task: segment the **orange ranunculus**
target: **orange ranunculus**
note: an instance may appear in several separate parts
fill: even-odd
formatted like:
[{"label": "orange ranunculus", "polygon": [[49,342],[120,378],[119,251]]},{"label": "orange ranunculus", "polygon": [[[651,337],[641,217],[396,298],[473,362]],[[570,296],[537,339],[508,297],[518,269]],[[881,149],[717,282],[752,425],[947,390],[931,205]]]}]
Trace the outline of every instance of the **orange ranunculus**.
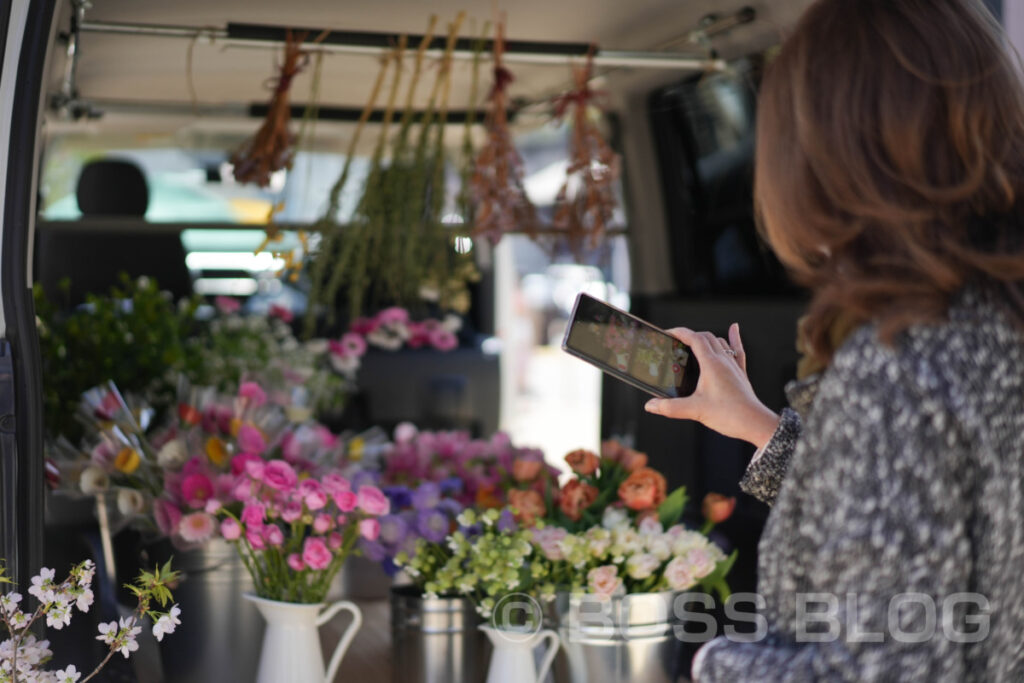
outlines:
[{"label": "orange ranunculus", "polygon": [[525,490],[513,489],[508,491],[508,503],[514,510],[516,520],[526,527],[534,526],[537,520],[544,517],[547,511],[543,498],[538,491],[530,489]]},{"label": "orange ranunculus", "polygon": [[530,482],[536,479],[539,475],[543,467],[543,461],[539,458],[527,458],[519,457],[514,460],[512,464],[512,473],[513,477],[517,482],[524,483]]},{"label": "orange ranunculus", "polygon": [[628,472],[633,472],[646,467],[648,460],[647,454],[628,448],[621,453],[619,461],[624,470]]},{"label": "orange ranunculus", "polygon": [[571,480],[561,490],[559,505],[562,511],[569,519],[576,521],[580,519],[584,510],[590,506],[596,499],[599,493],[597,488],[578,480]]},{"label": "orange ranunculus", "polygon": [[598,469],[599,461],[598,456],[591,451],[583,449],[578,449],[569,453],[565,456],[565,460],[572,470],[577,474],[581,476],[587,476],[591,475]]},{"label": "orange ranunculus", "polygon": [[601,443],[601,451],[600,449],[601,458],[613,462],[619,462],[621,455],[626,449],[618,440],[606,440]]},{"label": "orange ranunculus", "polygon": [[655,508],[665,500],[667,486],[665,478],[659,473],[651,468],[642,467],[632,472],[620,486],[618,490],[619,497],[628,508],[637,511],[641,511]]},{"label": "orange ranunculus", "polygon": [[499,508],[503,506],[503,502],[500,497],[498,487],[492,484],[482,486],[476,491],[475,500],[477,506],[481,508]]},{"label": "orange ranunculus", "polygon": [[213,464],[220,467],[227,463],[230,454],[223,440],[215,436],[210,436],[205,443],[205,453]]},{"label": "orange ranunculus", "polygon": [[140,464],[140,456],[134,448],[128,447],[121,449],[115,458],[114,465],[116,469],[126,474],[131,474],[137,470]]},{"label": "orange ranunculus", "polygon": [[727,497],[722,494],[711,492],[706,495],[702,502],[702,513],[705,518],[712,523],[717,524],[725,521],[732,515],[738,500],[734,497]]}]

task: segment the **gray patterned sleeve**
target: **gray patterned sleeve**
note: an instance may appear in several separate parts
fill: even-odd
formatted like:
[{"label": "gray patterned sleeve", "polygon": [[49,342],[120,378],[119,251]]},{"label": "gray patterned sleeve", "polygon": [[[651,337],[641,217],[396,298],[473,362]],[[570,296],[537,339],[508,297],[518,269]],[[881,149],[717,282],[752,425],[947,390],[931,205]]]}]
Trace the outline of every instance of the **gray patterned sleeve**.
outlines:
[{"label": "gray patterned sleeve", "polygon": [[[944,600],[970,587],[973,568],[970,537],[964,523],[971,511],[973,467],[969,463],[968,440],[950,408],[919,378],[939,375],[932,368],[908,367],[888,352],[876,351],[844,358],[823,383],[791,461],[774,511],[786,546],[770,548],[772,558],[760,589],[784,601],[765,610],[768,637],[756,642],[734,642],[720,637],[705,653],[698,676],[699,683],[753,680],[765,682],[844,681],[867,683],[885,681],[965,681],[964,646],[944,633]],[[777,492],[775,472],[781,459],[775,457],[748,475],[751,489],[770,496]],[[922,639],[899,634],[920,634],[930,620],[933,637]]]},{"label": "gray patterned sleeve", "polygon": [[798,412],[786,407],[782,412],[780,422],[774,434],[758,456],[752,461],[739,484],[742,490],[769,505],[773,504],[784,476],[801,430],[801,422]]}]

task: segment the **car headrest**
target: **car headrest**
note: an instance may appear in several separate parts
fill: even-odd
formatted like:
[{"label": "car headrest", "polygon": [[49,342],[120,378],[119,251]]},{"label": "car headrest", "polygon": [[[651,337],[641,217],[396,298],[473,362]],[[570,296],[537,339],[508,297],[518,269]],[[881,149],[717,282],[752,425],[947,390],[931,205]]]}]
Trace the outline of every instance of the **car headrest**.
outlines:
[{"label": "car headrest", "polygon": [[131,161],[115,159],[102,159],[89,162],[83,167],[77,186],[77,199],[80,211],[85,216],[132,216],[141,217],[145,215],[149,201],[149,192],[144,174],[137,164]]}]

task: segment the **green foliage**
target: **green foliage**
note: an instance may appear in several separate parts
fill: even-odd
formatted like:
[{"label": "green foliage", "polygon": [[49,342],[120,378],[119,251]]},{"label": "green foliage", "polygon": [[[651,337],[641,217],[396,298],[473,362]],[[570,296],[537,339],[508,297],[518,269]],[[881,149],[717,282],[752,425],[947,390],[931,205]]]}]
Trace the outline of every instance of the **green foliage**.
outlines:
[{"label": "green foliage", "polygon": [[670,493],[658,508],[658,518],[663,527],[667,528],[678,522],[684,511],[687,500],[686,490],[685,487],[679,487]]},{"label": "green foliage", "polygon": [[[84,305],[69,313],[64,312],[47,298],[38,284],[34,291],[44,383],[44,419],[48,434],[65,434],[75,441],[82,432],[74,417],[82,392],[111,379],[125,392],[165,396],[172,401],[174,388],[168,378],[168,368],[184,368],[188,361],[184,341],[196,328],[195,313],[200,301],[195,297],[176,303],[152,279],[142,278],[134,282],[122,274],[122,283],[104,294],[90,294]],[[70,284],[66,281],[62,285],[65,296]]]}]

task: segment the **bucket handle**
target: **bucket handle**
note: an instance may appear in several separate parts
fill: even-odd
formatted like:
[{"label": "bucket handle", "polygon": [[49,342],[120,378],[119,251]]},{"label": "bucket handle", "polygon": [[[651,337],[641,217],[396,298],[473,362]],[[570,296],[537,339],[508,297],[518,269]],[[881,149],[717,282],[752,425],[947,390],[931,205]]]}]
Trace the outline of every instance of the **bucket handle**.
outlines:
[{"label": "bucket handle", "polygon": [[348,600],[340,600],[329,605],[317,618],[316,623],[318,627],[326,623],[339,611],[346,610],[352,613],[353,618],[352,622],[342,635],[332,655],[327,668],[325,683],[332,683],[334,679],[343,657],[362,623],[362,613],[358,606]]},{"label": "bucket handle", "polygon": [[540,632],[540,636],[542,640],[546,638],[550,640],[551,644],[548,649],[543,658],[537,674],[537,681],[539,682],[544,680],[551,666],[560,646],[560,639],[558,635],[554,630],[549,629],[545,629]]}]

